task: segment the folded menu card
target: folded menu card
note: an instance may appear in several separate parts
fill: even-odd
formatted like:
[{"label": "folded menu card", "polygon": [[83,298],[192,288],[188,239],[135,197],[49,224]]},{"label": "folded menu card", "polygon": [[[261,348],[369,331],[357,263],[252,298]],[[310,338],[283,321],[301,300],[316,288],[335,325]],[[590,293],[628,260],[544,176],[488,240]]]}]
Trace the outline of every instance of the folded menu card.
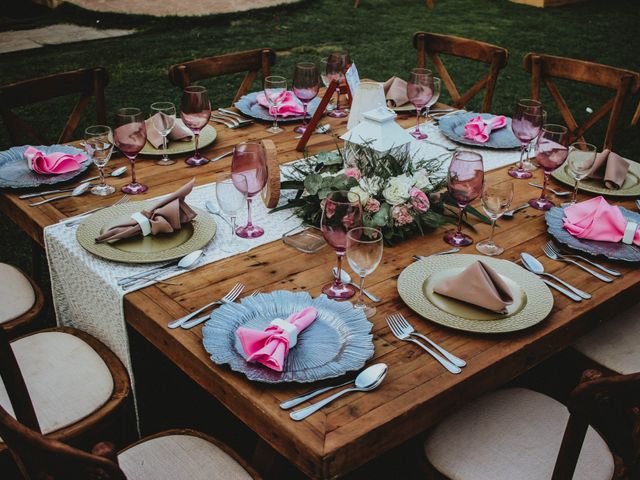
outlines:
[{"label": "folded menu card", "polygon": [[407,82],[399,77],[394,76],[384,82],[383,87],[387,104],[391,108],[403,106],[409,102],[407,94]]},{"label": "folded menu card", "polygon": [[572,235],[577,238],[613,242],[621,242],[629,225],[634,230],[629,233],[630,241],[640,246],[640,232],[633,223],[629,224],[618,207],[610,204],[601,196],[581,202],[564,209],[564,228]]},{"label": "folded menu card", "polygon": [[[293,116],[302,116],[304,112],[303,107],[300,102],[291,91],[286,91],[284,95],[284,99],[277,110],[278,116],[282,117]],[[256,98],[257,102],[263,107],[269,109],[269,115],[275,115],[276,111],[275,107],[270,105],[264,93],[260,93]]]},{"label": "folded menu card", "polygon": [[600,179],[604,181],[606,188],[611,189],[618,189],[622,187],[625,181],[629,167],[629,161],[608,149],[603,150],[597,156],[592,169],[589,174],[589,178]]},{"label": "folded menu card", "polygon": [[434,292],[483,308],[502,314],[507,313],[507,306],[514,302],[509,288],[494,269],[481,261],[476,261],[462,272],[454,276],[444,279],[434,286]]},{"label": "folded menu card", "polygon": [[464,137],[471,140],[481,143],[485,143],[490,139],[490,135],[493,130],[497,130],[507,125],[506,117],[502,115],[489,118],[484,118],[478,114],[478,116],[471,118],[464,127],[465,132]]},{"label": "folded menu card", "polygon": [[112,242],[140,235],[156,235],[160,233],[171,233],[181,229],[183,224],[191,222],[198,214],[186,203],[185,198],[192,190],[195,182],[195,178],[171,194],[162,198],[150,209],[134,213],[129,220],[124,221],[111,227],[95,239],[97,243]]},{"label": "folded menu card", "polygon": [[317,310],[311,306],[300,311],[292,314],[286,319],[274,319],[269,326],[262,330],[255,330],[243,327],[239,327],[236,332],[248,361],[261,363],[267,367],[279,372],[283,370],[284,363],[290,349],[296,345],[298,335],[317,319]]},{"label": "folded menu card", "polygon": [[51,175],[72,172],[80,169],[81,164],[88,159],[82,152],[74,155],[62,152],[56,152],[45,155],[42,151],[30,146],[24,151],[24,157],[27,162],[29,169],[37,173]]},{"label": "folded menu card", "polygon": [[[193,133],[180,122],[176,121],[173,127],[167,136],[167,142],[174,141],[190,141],[193,137]],[[163,141],[162,137],[158,131],[154,126],[153,121],[153,116],[145,121],[147,134],[147,140],[154,148],[159,149],[163,146]],[[154,116],[158,116],[162,114],[158,112]]]}]

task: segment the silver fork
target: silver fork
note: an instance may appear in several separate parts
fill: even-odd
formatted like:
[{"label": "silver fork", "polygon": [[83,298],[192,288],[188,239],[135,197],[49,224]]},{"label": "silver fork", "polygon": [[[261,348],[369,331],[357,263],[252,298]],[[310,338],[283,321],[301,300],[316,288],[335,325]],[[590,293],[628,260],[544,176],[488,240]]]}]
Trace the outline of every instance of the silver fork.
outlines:
[{"label": "silver fork", "polygon": [[426,336],[418,332],[416,332],[414,327],[400,314],[393,314],[388,317],[398,322],[397,323],[407,334],[421,338],[432,346],[452,363],[458,367],[462,367],[466,366],[466,362],[458,357],[452,354],[432,341]]},{"label": "silver fork", "polygon": [[[200,317],[185,323],[180,326],[184,329],[189,329],[194,327],[208,320],[211,316],[211,314],[207,314]],[[247,297],[253,297],[262,292],[259,291],[261,290],[257,290],[253,292]],[[230,303],[225,301],[224,301],[223,303]]]},{"label": "silver fork", "polygon": [[220,304],[227,302],[231,302],[235,300],[242,292],[245,288],[243,284],[237,283],[225,296],[206,305],[200,308],[189,314],[169,323],[167,328],[174,329],[183,326],[187,322],[199,314],[207,309]]},{"label": "silver fork", "polygon": [[253,123],[253,120],[242,118],[240,115],[228,110],[220,108],[215,113],[219,116],[235,120],[238,125],[244,124],[248,124]]},{"label": "silver fork", "polygon": [[233,129],[231,128],[236,128],[237,124],[230,119],[231,118],[218,116],[211,114],[210,119],[210,121],[226,125],[228,128]]},{"label": "silver fork", "polygon": [[556,245],[552,242],[548,242],[549,248],[554,251],[559,258],[576,258],[585,262],[613,276],[618,277],[623,276],[620,272],[609,268],[592,261],[580,255],[574,254],[566,254],[562,253]]},{"label": "silver fork", "polygon": [[587,267],[573,260],[557,254],[553,246],[552,242],[549,242],[543,246],[543,251],[547,257],[553,260],[560,261],[573,264],[574,265],[589,273],[595,277],[605,282],[609,283],[613,281],[611,278],[594,271]]},{"label": "silver fork", "polygon": [[81,222],[88,216],[102,209],[126,203],[129,201],[129,195],[124,194],[122,197],[112,204],[108,206],[95,208],[76,216],[73,220],[68,221],[64,224],[68,227],[74,226]]},{"label": "silver fork", "polygon": [[386,321],[391,331],[395,337],[402,341],[405,341],[413,343],[419,346],[427,352],[451,373],[458,374],[462,371],[461,368],[455,365],[419,341],[413,338],[399,325],[395,319],[390,316],[386,316]]},{"label": "silver fork", "polygon": [[427,258],[431,256],[447,255],[448,254],[458,253],[460,250],[460,248],[455,247],[444,251],[434,253],[427,256],[419,255],[415,255],[414,254],[413,259],[417,261],[420,260]]},{"label": "silver fork", "polygon": [[[551,192],[558,197],[562,197],[567,196],[572,194],[574,192],[566,191],[562,191],[556,190],[548,186],[547,185],[547,190]],[[528,182],[529,185],[534,187],[537,188],[542,189],[543,187],[542,185],[534,183],[535,182]]]}]

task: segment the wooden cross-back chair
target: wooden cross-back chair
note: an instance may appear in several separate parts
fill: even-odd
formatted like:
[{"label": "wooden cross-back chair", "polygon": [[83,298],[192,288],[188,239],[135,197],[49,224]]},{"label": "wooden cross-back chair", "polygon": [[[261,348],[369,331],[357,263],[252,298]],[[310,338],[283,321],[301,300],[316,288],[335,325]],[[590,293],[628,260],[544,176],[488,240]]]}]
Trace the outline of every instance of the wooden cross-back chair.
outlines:
[{"label": "wooden cross-back chair", "polygon": [[[418,67],[426,67],[426,57],[428,56],[452,99],[452,107],[463,108],[473,97],[484,89],[485,93],[480,112],[489,112],[499,72],[507,63],[509,53],[506,49],[488,43],[454,36],[423,32],[416,32],[413,37],[413,45],[418,51]],[[446,67],[440,58],[440,54],[450,55],[489,64],[489,72],[474,84],[464,93],[460,94]]]},{"label": "wooden cross-back chair", "polygon": [[8,131],[11,142],[15,145],[23,144],[22,139],[26,137],[43,144],[50,144],[55,143],[46,138],[30,124],[15,113],[14,109],[62,96],[80,93],[80,98],[74,106],[68,119],[61,133],[57,139],[57,143],[65,143],[73,139],[75,131],[91,99],[95,96],[97,123],[106,124],[106,114],[104,90],[108,82],[108,73],[102,66],[94,68],[63,72],[0,86],[0,114]]},{"label": "wooden cross-back chair", "polygon": [[258,49],[250,51],[239,52],[197,59],[174,65],[169,68],[169,79],[171,83],[179,87],[184,88],[199,80],[243,72],[247,72],[233,100],[234,103],[247,93],[260,71],[264,78],[270,75],[270,70],[276,61],[276,53],[271,49]]},{"label": "wooden cross-back chair", "polygon": [[[532,99],[540,99],[540,83],[544,83],[558,108],[570,132],[570,141],[575,141],[583,138],[585,133],[610,112],[608,125],[604,142],[604,148],[613,148],[615,137],[620,115],[626,98],[631,94],[640,91],[640,74],[632,71],[582,60],[535,53],[528,53],[524,58],[524,67],[531,74],[532,82]],[[553,81],[554,78],[569,80],[613,90],[615,94],[597,110],[588,117],[582,125],[578,125],[564,98]]]}]

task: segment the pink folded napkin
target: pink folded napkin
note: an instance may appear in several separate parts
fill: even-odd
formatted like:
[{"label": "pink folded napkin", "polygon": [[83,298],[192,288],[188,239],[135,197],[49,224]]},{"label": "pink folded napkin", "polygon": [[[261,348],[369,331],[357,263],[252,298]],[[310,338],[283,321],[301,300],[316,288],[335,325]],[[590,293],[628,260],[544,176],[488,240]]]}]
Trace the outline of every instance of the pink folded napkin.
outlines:
[{"label": "pink folded napkin", "polygon": [[[167,136],[167,144],[171,141],[190,141],[193,137],[192,132],[187,128],[181,124],[181,122],[176,121],[172,129]],[[158,149],[163,146],[163,142],[162,137],[153,124],[153,117],[146,120],[145,121],[147,133],[147,140],[154,148]],[[162,114],[158,112],[154,116],[158,116]]]},{"label": "pink folded napkin", "polygon": [[55,152],[47,155],[30,145],[24,152],[24,157],[28,164],[29,169],[37,173],[50,175],[66,173],[76,171],[80,169],[82,163],[87,160],[87,155],[80,153],[73,155],[61,152]]},{"label": "pink folded napkin", "polygon": [[599,153],[589,174],[589,178],[604,180],[605,188],[614,189],[618,189],[624,184],[629,168],[629,161],[608,149],[605,149],[603,152]]},{"label": "pink folded napkin", "polygon": [[[624,235],[627,223],[627,221],[620,210],[617,206],[609,205],[602,195],[598,197],[572,205],[564,210],[564,228],[572,235],[578,238],[611,242],[620,242]],[[636,245],[640,245],[640,231],[636,230],[633,241]]]},{"label": "pink folded napkin", "polygon": [[399,107],[408,103],[409,101],[407,94],[407,82],[399,77],[393,76],[384,83],[383,87],[387,104],[390,108]]},{"label": "pink folded napkin", "polygon": [[[282,117],[293,116],[302,116],[304,113],[304,109],[301,103],[291,91],[286,91],[284,95],[284,100],[280,105],[278,109],[278,116]],[[271,106],[270,105],[264,93],[260,93],[256,99],[261,106],[269,109],[269,115],[275,115],[276,111],[275,107]]]},{"label": "pink folded napkin", "polygon": [[294,347],[297,342],[297,336],[317,318],[317,310],[312,307],[308,307],[291,315],[286,320],[276,319],[266,328],[262,331],[239,327],[236,332],[248,361],[261,363],[267,367],[279,372],[283,370],[284,362],[290,349]]},{"label": "pink folded napkin", "polygon": [[471,119],[464,127],[465,131],[464,137],[471,140],[481,143],[485,143],[489,140],[491,132],[504,127],[507,122],[505,116],[500,115],[487,119],[483,119],[482,116],[478,116]]}]

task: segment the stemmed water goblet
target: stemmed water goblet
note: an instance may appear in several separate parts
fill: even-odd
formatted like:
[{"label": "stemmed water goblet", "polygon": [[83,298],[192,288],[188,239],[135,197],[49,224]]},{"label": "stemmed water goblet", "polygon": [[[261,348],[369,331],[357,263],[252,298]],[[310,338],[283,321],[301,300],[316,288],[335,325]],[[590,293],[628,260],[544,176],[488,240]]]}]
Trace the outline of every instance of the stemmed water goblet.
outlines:
[{"label": "stemmed water goblet", "polygon": [[337,271],[333,282],[324,286],[321,291],[330,298],[346,299],[352,297],[355,293],[355,289],[351,285],[345,284],[341,281],[342,261],[347,249],[347,233],[350,229],[362,226],[362,208],[360,200],[356,194],[345,191],[331,191],[322,202],[321,231],[326,242],[337,252]]},{"label": "stemmed water goblet", "polygon": [[427,139],[427,135],[421,132],[420,127],[420,118],[422,110],[432,98],[434,93],[434,79],[431,71],[423,68],[413,68],[410,73],[409,80],[407,83],[407,95],[409,102],[413,104],[416,110],[416,128],[409,132],[413,137],[419,140]]},{"label": "stemmed water goblet", "polygon": [[[331,80],[327,74],[327,63],[328,59],[324,57],[321,61],[320,76],[325,89],[329,87]],[[331,99],[326,107],[326,112],[330,112],[335,109],[335,105]]]},{"label": "stemmed water goblet", "polygon": [[358,299],[353,307],[361,309],[367,318],[372,317],[376,312],[375,306],[369,305],[364,302],[363,290],[365,277],[375,271],[381,261],[383,252],[383,236],[381,231],[377,229],[368,227],[358,227],[350,230],[347,234],[347,259],[351,268],[356,274],[360,276],[359,293]]},{"label": "stemmed water goblet", "polygon": [[505,250],[493,242],[496,221],[510,208],[514,194],[514,190],[513,183],[500,181],[491,183],[485,182],[482,193],[481,200],[483,209],[487,216],[491,219],[492,223],[490,237],[476,244],[476,249],[483,254],[489,256],[501,255]]},{"label": "stemmed water goblet", "polygon": [[188,86],[183,91],[181,103],[181,118],[186,126],[193,132],[195,139],[195,150],[193,155],[184,161],[191,166],[199,166],[208,163],[210,160],[199,153],[199,138],[201,131],[209,122],[211,113],[211,105],[207,89],[202,86]]},{"label": "stemmed water goblet", "polygon": [[281,76],[269,76],[264,79],[264,91],[266,100],[273,109],[274,113],[274,122],[272,126],[267,129],[267,132],[274,133],[279,133],[284,130],[278,126],[278,120],[279,108],[286,98],[287,86],[287,82],[285,78]]},{"label": "stemmed water goblet", "polygon": [[445,242],[457,247],[470,245],[473,241],[471,237],[462,233],[462,221],[464,210],[468,204],[477,198],[482,192],[484,179],[483,162],[482,156],[477,153],[464,150],[460,150],[455,152],[449,166],[447,180],[447,188],[449,193],[456,202],[459,208],[458,224],[456,229],[448,231],[443,238]]},{"label": "stemmed water goblet", "polygon": [[541,103],[537,100],[523,99],[517,103],[514,114],[512,118],[511,127],[514,134],[520,142],[522,146],[518,165],[509,169],[508,173],[511,177],[519,179],[526,179],[530,178],[534,175],[525,169],[523,157],[529,143],[533,141],[539,135],[543,122],[543,112]]},{"label": "stemmed water goblet", "polygon": [[597,148],[595,145],[583,142],[574,142],[569,148],[567,158],[568,170],[575,181],[573,194],[571,200],[562,204],[563,207],[575,205],[580,181],[587,177],[590,173],[597,157]]},{"label": "stemmed water goblet", "polygon": [[327,58],[326,67],[326,75],[329,81],[335,80],[337,82],[336,95],[336,105],[334,109],[328,113],[328,116],[335,118],[343,118],[348,115],[347,111],[343,110],[340,105],[340,100],[341,88],[346,84],[345,75],[346,71],[352,63],[349,54],[345,52],[339,52],[337,53],[333,53]]},{"label": "stemmed water goblet", "polygon": [[176,161],[170,158],[167,153],[167,137],[175,125],[176,117],[176,108],[174,104],[170,102],[156,102],[151,104],[150,108],[151,112],[151,123],[155,130],[162,136],[163,144],[163,157],[155,162],[157,165],[166,166],[176,163]]},{"label": "stemmed water goblet", "polygon": [[[433,94],[431,98],[427,103],[425,107],[425,112],[424,116],[428,119],[430,108],[438,101],[441,91],[441,79],[437,77],[433,77]],[[425,133],[425,137],[428,138],[428,137]]]},{"label": "stemmed water goblet", "polygon": [[303,119],[303,124],[295,128],[294,132],[303,134],[307,127],[307,115],[308,105],[318,94],[320,81],[318,68],[314,63],[306,62],[302,62],[297,64],[294,71],[293,82],[292,86],[294,95],[300,100],[303,105],[304,110]]},{"label": "stemmed water goblet", "polygon": [[115,193],[115,188],[105,183],[104,169],[111,156],[113,148],[113,134],[110,127],[103,125],[96,125],[86,128],[84,136],[84,149],[90,157],[99,170],[100,178],[100,184],[95,186],[90,190],[92,194],[102,196],[107,196]]},{"label": "stemmed water goblet", "polygon": [[257,142],[244,142],[239,144],[234,148],[231,169],[232,174],[240,174],[245,177],[246,183],[239,182],[235,184],[236,188],[241,189],[246,188],[247,202],[248,217],[247,224],[236,229],[237,235],[242,238],[256,238],[264,235],[264,230],[260,227],[252,224],[251,208],[252,200],[264,187],[268,178],[268,171],[266,161],[266,153],[262,144]]},{"label": "stemmed water goblet", "polygon": [[539,198],[529,200],[529,205],[534,208],[540,210],[549,210],[555,204],[546,198],[546,190],[549,177],[552,172],[563,164],[567,158],[568,150],[567,146],[568,140],[568,129],[564,126],[552,124],[546,124],[543,127],[535,146],[536,154],[534,158],[534,163],[543,169],[544,177],[543,187]]},{"label": "stemmed water goblet", "polygon": [[247,181],[245,176],[241,174],[231,174],[230,176],[215,183],[215,193],[217,202],[222,212],[231,218],[231,238],[221,246],[221,250],[229,253],[238,251],[242,245],[237,241],[236,230],[236,218],[238,213],[242,208],[247,198],[248,186]]},{"label": "stemmed water goblet", "polygon": [[122,191],[127,194],[134,195],[143,193],[148,190],[147,186],[137,182],[135,167],[135,161],[138,154],[145,146],[147,138],[146,128],[143,114],[140,109],[128,107],[117,110],[115,117],[115,123],[116,127],[113,134],[115,146],[130,160],[132,179],[130,183],[122,187]]}]

